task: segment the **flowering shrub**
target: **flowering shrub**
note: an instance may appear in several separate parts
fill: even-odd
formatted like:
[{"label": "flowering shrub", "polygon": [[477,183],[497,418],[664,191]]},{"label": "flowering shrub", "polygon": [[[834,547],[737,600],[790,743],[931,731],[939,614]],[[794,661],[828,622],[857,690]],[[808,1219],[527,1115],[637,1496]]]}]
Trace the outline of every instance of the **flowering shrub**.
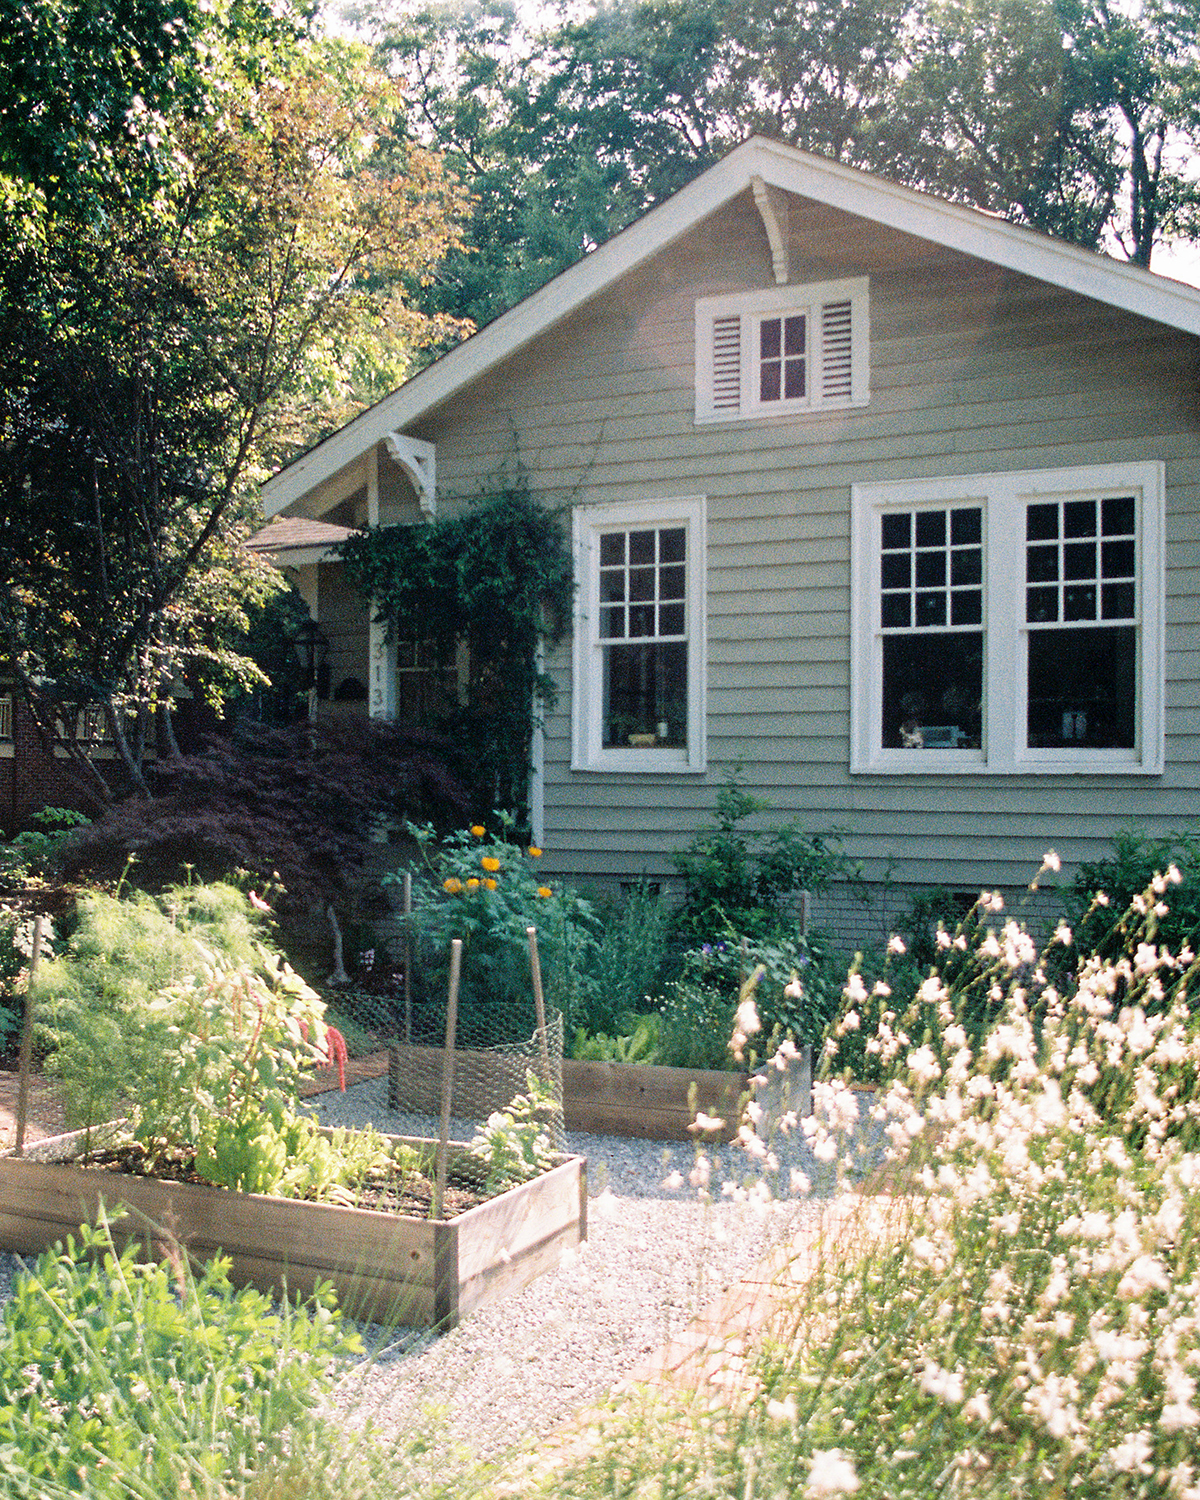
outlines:
[{"label": "flowering shrub", "polygon": [[[1074,949],[1065,924],[1042,951],[989,892],[960,931],[938,933],[940,961],[907,1007],[891,1009],[887,983],[851,975],[803,1133],[816,1158],[846,1178],[862,1170],[869,1133],[880,1134],[887,1158],[864,1194],[838,1196],[825,1209],[823,1230],[781,1286],[777,1313],[758,1338],[733,1337],[709,1362],[695,1405],[628,1406],[553,1494],[625,1493],[802,1496],[853,1494],[899,1500],[939,1496],[1200,1499],[1200,1026],[1192,998],[1200,968],[1193,950],[1155,942],[1157,906],[1169,906],[1176,872],[1155,875],[1131,906],[1119,954],[1078,956],[1057,985],[1045,956]],[[744,1152],[777,1183],[784,1176],[786,1143],[802,1122],[784,1115],[771,1139],[762,1103],[752,1101],[738,1136]],[[720,1168],[715,1148],[699,1145],[690,1183],[705,1196],[716,1192]],[[870,1058],[880,1081],[874,1098],[853,1090],[841,1067]],[[749,1190],[766,1214],[773,1206],[763,1177]],[[745,1177],[733,1173],[720,1190],[745,1193]],[[793,1167],[790,1182],[804,1191],[804,1174]]]},{"label": "flowering shrub", "polygon": [[[532,1030],[533,1004],[527,928],[535,927],[547,1006],[560,1008],[569,1018],[596,943],[596,917],[590,904],[567,886],[546,884],[539,871],[542,850],[509,842],[503,835],[511,832],[512,819],[497,815],[502,837],[493,837],[478,823],[437,842],[432,827],[409,826],[424,855],[425,875],[414,882],[413,897],[420,951],[414,974],[420,983],[418,1024],[423,1023],[431,1041],[440,1041],[443,1034],[450,947],[456,937],[464,942],[459,998],[459,1035],[481,1046],[525,1038]],[[385,882],[397,883],[401,877],[385,876]]]}]

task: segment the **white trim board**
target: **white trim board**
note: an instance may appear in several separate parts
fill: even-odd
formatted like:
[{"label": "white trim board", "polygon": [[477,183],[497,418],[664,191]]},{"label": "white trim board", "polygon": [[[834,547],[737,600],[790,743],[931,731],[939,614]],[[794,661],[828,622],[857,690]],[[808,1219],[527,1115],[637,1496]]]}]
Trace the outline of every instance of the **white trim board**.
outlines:
[{"label": "white trim board", "polygon": [[826,205],[1190,333],[1200,335],[1200,290],[965,207],[760,137],[752,137],[665,202],[645,215],[267,481],[261,493],[268,518],[299,502],[392,433],[401,431],[577,310],[629,271],[665,248],[744,191],[752,191],[755,181]]}]

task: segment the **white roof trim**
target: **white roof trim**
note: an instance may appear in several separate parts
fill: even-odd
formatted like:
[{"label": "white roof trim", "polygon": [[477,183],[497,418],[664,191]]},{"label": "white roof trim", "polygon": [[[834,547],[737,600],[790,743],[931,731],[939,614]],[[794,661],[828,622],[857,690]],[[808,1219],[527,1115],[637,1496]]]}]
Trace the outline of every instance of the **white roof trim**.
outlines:
[{"label": "white roof trim", "polygon": [[764,184],[850,213],[1187,332],[1200,335],[1200,290],[991,216],[756,136],[644,216],[267,481],[262,491],[266,516],[278,514],[394,432],[398,432],[562,320],[638,264],[654,255],[760,179]]}]

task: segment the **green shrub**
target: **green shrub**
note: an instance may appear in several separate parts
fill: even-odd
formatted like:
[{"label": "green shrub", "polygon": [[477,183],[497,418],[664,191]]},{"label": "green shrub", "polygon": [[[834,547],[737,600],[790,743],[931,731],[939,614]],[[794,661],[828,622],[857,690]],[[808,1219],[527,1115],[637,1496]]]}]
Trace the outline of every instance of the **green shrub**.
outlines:
[{"label": "green shrub", "polygon": [[819,1046],[839,1010],[845,967],[831,952],[824,937],[815,934],[807,939],[800,935],[708,943],[683,955],[683,983],[711,985],[725,994],[732,1015],[743,980],[759,967],[765,975],[756,999],[765,1039],[774,1036],[776,1044],[787,1036],[795,1043]]},{"label": "green shrub", "polygon": [[10,841],[0,843],[0,874],[14,881],[24,882],[43,880],[54,872],[61,847],[73,830],[91,823],[87,816],[73,809],[48,807],[33,814],[32,820],[38,827],[17,833]]},{"label": "green shrub", "polygon": [[657,892],[650,890],[644,882],[634,885],[621,899],[599,909],[600,935],[588,958],[588,966],[580,977],[578,1006],[573,1020],[591,1034],[616,1035],[626,1023],[626,1016],[647,1009],[648,997],[655,993],[671,956],[670,934],[672,919],[669,907]]},{"label": "green shrub", "polygon": [[57,953],[41,964],[32,986],[38,1024],[37,1045],[48,1055],[47,1070],[62,1079],[69,1121],[83,1125],[109,1118],[152,1068],[166,1041],[166,1017],[153,1005],[162,990],[219,965],[258,965],[263,928],[261,915],[244,893],[227,884],[178,886],[156,898],[134,892],[120,899],[94,890],[79,897],[74,930],[57,944]]},{"label": "green shrub", "polygon": [[602,1032],[590,1033],[584,1028],[578,1028],[571,1050],[571,1057],[576,1060],[609,1062],[623,1064],[656,1064],[662,1061],[659,1047],[662,1017],[657,1014],[641,1015],[627,1014],[622,1022],[629,1029],[612,1034]]},{"label": "green shrub", "polygon": [[217,1258],[194,1276],[180,1248],[167,1240],[164,1261],[151,1261],[131,1246],[118,1254],[104,1225],[86,1228],[37,1260],[34,1270],[17,1275],[0,1330],[0,1486],[4,1495],[40,1500],[62,1493],[84,1493],[92,1500],[147,1495],[157,1500],[230,1494],[308,1445],[336,1447],[323,1415],[340,1359],[360,1351],[357,1334],[343,1328],[329,1289],[319,1290],[308,1304],[275,1303],[260,1292],[231,1287],[228,1260]]},{"label": "green shrub", "polygon": [[658,1034],[658,1062],[664,1066],[709,1070],[731,1069],[735,1066],[729,1048],[737,1002],[721,985],[695,978],[682,978],[667,984],[662,1000]]},{"label": "green shrub", "polygon": [[800,891],[818,892],[836,880],[845,880],[862,891],[861,868],[844,855],[840,830],[809,834],[791,822],[768,832],[754,832],[742,826],[752,817],[770,807],[769,801],[747,794],[740,766],[729,773],[716,798],[716,827],[701,830],[686,848],[672,857],[685,883],[684,899],[676,914],[676,928],[686,943],[712,942],[730,935],[759,941],[795,931],[794,903]]},{"label": "green shrub", "polygon": [[[1112,959],[1126,949],[1131,926],[1144,926],[1151,940],[1177,953],[1189,945],[1194,951],[1200,943],[1200,833],[1186,832],[1153,841],[1135,830],[1120,830],[1114,835],[1112,857],[1082,865],[1074,879],[1068,903],[1068,918],[1073,927],[1076,952]],[[1173,868],[1181,879],[1171,882],[1169,901],[1160,914],[1166,887],[1165,873]],[[1145,898],[1145,912],[1135,908]]]}]

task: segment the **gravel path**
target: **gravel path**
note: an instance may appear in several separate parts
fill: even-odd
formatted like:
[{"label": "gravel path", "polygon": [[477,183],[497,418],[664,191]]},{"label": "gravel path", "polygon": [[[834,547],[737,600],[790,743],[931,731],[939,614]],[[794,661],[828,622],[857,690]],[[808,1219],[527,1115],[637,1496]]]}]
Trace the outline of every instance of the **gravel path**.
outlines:
[{"label": "gravel path", "polygon": [[[581,1407],[604,1399],[621,1378],[685,1328],[702,1308],[761,1259],[774,1241],[812,1210],[795,1204],[767,1215],[724,1197],[702,1205],[691,1188],[668,1190],[662,1180],[674,1169],[686,1176],[693,1163],[691,1147],[568,1132],[568,1149],[588,1157],[589,1240],[562,1265],[515,1293],[474,1313],[457,1329],[442,1335],[408,1333],[381,1344],[379,1330],[364,1329],[375,1358],[346,1382],[347,1404],[388,1431],[430,1424],[467,1454],[486,1459],[530,1436],[543,1436]],[[403,1134],[436,1134],[437,1121],[388,1111],[385,1079],[320,1099],[320,1118],[330,1124],[366,1124]],[[745,1170],[742,1155],[725,1149],[730,1172]],[[474,1128],[460,1121],[451,1134],[469,1140]]]},{"label": "gravel path", "polygon": [[[700,1310],[759,1261],[774,1242],[817,1215],[819,1205],[806,1199],[766,1210],[715,1192],[712,1203],[699,1203],[693,1187],[667,1188],[663,1179],[677,1169],[685,1179],[694,1161],[691,1147],[569,1132],[568,1147],[589,1159],[589,1241],[529,1286],[472,1315],[461,1327],[445,1334],[363,1327],[370,1357],[345,1378],[338,1402],[348,1421],[370,1418],[374,1427],[390,1432],[426,1431],[458,1449],[463,1460],[487,1459],[528,1438],[545,1435],[582,1406],[602,1401],[621,1379],[687,1326]],[[373,1124],[381,1130],[408,1135],[436,1134],[436,1120],[389,1111],[384,1077],[312,1100],[324,1124]],[[714,1190],[723,1177],[743,1177],[749,1165],[740,1151],[727,1147],[715,1153]],[[798,1132],[784,1164],[818,1175]],[[7,1298],[16,1258],[0,1254],[0,1299]],[[451,1133],[470,1140],[473,1127],[459,1121]]]}]

